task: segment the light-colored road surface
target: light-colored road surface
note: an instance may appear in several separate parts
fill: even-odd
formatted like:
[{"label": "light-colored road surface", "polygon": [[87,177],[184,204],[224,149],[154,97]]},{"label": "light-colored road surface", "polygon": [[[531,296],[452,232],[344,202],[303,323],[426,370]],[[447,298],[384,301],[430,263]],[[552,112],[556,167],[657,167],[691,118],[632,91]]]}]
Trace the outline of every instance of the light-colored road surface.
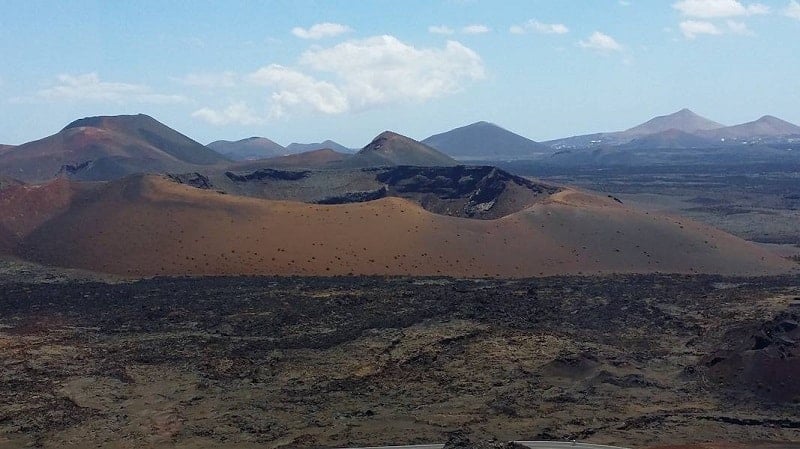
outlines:
[{"label": "light-colored road surface", "polygon": [[533,441],[516,441],[516,443],[530,448],[541,449],[619,449],[626,449],[613,446],[599,445],[583,443],[561,442]]},{"label": "light-colored road surface", "polygon": [[[421,445],[417,445],[397,446],[378,446],[372,447],[350,448],[351,449],[442,449],[444,446],[444,444],[425,444]],[[347,449],[346,447],[341,449]]]},{"label": "light-colored road surface", "polygon": [[[536,441],[515,441],[519,444],[534,449],[627,449],[612,446],[588,444],[584,443],[560,442]],[[445,444],[430,444],[426,445],[394,446],[362,447],[364,448],[351,448],[354,449],[442,449]]]}]

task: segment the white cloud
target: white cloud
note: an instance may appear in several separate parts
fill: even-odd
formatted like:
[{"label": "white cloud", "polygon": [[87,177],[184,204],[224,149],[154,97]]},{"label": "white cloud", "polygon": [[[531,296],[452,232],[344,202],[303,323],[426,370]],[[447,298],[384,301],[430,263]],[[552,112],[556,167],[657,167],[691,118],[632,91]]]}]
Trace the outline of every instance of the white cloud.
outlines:
[{"label": "white cloud", "polygon": [[604,52],[622,51],[622,47],[615,39],[610,36],[598,31],[597,31],[587,38],[587,39],[579,41],[579,46],[588,49]]},{"label": "white cloud", "polygon": [[544,23],[532,19],[521,25],[514,25],[508,30],[513,34],[524,34],[527,32],[531,32],[541,34],[565,34],[569,32],[569,28],[563,24],[559,23]]},{"label": "white cloud", "polygon": [[249,80],[255,84],[272,88],[270,116],[275,119],[286,115],[289,110],[296,109],[306,109],[327,114],[339,114],[345,112],[350,108],[348,99],[342,91],[335,85],[329,82],[316,80],[312,77],[295,70],[275,64],[271,64],[258,70],[248,76]]},{"label": "white cloud", "polygon": [[800,20],[800,4],[797,0],[792,0],[783,11],[784,15],[793,19]]},{"label": "white cloud", "polygon": [[267,107],[260,116],[241,102],[220,110],[207,107],[194,112],[191,116],[218,125],[259,123],[264,120],[280,118],[295,113],[314,113],[332,115],[389,105],[408,103],[422,103],[461,91],[469,82],[485,78],[484,63],[477,53],[457,41],[447,41],[443,47],[420,48],[407,44],[392,36],[386,35],[347,41],[330,47],[312,46],[299,57],[297,66],[291,67],[272,64],[236,78],[249,85],[267,89]]},{"label": "white cloud", "polygon": [[478,54],[457,41],[448,41],[444,48],[419,48],[406,44],[392,36],[385,35],[365,39],[348,41],[329,48],[310,49],[300,57],[301,64],[313,70],[329,74],[336,78],[337,85],[347,97],[352,108],[361,109],[393,103],[412,102],[423,102],[460,91],[466,82],[482,79],[485,75],[483,63]]},{"label": "white cloud", "polygon": [[153,92],[151,88],[145,85],[115,82],[102,81],[96,72],[78,75],[62,74],[57,77],[57,83],[52,86],[38,91],[34,98],[24,99],[16,99],[23,101],[35,99],[50,101],[84,101],[118,103],[145,103],[160,104],[179,103],[185,101],[184,97],[177,95],[170,95]]},{"label": "white cloud", "polygon": [[265,121],[243,102],[236,102],[221,110],[217,110],[206,107],[200,109],[193,112],[191,116],[205,121],[211,124],[219,126],[232,124],[249,125],[261,124]]},{"label": "white cloud", "polygon": [[548,34],[565,34],[569,32],[569,29],[565,25],[561,24],[551,24],[541,23],[535,20],[531,25],[533,30],[539,33]]},{"label": "white cloud", "polygon": [[748,6],[748,15],[766,15],[771,13],[771,8],[765,4],[755,3]]},{"label": "white cloud", "polygon": [[747,24],[743,22],[739,22],[731,20],[729,20],[725,23],[727,23],[728,29],[731,34],[734,34],[746,36],[752,36],[756,34],[749,28]]},{"label": "white cloud", "polygon": [[206,88],[210,89],[215,88],[228,88],[236,86],[238,77],[234,72],[228,71],[215,73],[191,73],[177,80],[180,82],[188,86]]},{"label": "white cloud", "polygon": [[680,0],[672,5],[673,8],[679,11],[684,15],[690,17],[707,19],[754,15],[761,15],[770,13],[770,8],[764,4],[756,3],[746,5],[737,0]]},{"label": "white cloud", "polygon": [[474,24],[463,27],[461,31],[464,34],[484,34],[490,32],[490,28],[484,25],[478,24]]},{"label": "white cloud", "polygon": [[630,6],[631,4],[631,2],[627,0],[618,0],[618,4],[621,6]]},{"label": "white cloud", "polygon": [[699,35],[719,35],[723,33],[715,24],[705,21],[688,20],[680,23],[679,27],[683,35],[688,39],[694,39]]},{"label": "white cloud", "polygon": [[434,34],[446,35],[450,35],[454,34],[455,31],[451,28],[444,25],[440,25],[438,26],[429,26],[428,28],[428,32]]},{"label": "white cloud", "polygon": [[336,23],[325,22],[325,23],[314,24],[310,28],[306,29],[300,27],[296,27],[291,30],[292,34],[299,38],[316,40],[328,37],[335,37],[352,31],[352,29],[348,26]]}]

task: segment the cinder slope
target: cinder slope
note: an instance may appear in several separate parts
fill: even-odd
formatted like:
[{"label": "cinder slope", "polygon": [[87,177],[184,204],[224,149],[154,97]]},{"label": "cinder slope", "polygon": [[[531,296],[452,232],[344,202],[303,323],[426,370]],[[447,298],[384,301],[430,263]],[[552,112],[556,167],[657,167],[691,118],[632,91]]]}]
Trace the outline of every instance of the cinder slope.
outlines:
[{"label": "cinder slope", "polygon": [[791,123],[772,116],[767,115],[760,118],[758,120],[737,125],[709,131],[705,131],[698,134],[708,137],[718,139],[743,139],[763,137],[781,137],[795,135],[800,135],[800,127]]},{"label": "cinder slope", "polygon": [[330,149],[339,153],[352,154],[353,150],[329,139],[319,143],[298,143],[294,142],[286,146],[287,152],[291,154],[311,152],[312,151],[324,149]]},{"label": "cinder slope", "polygon": [[83,180],[103,180],[116,179],[132,173],[185,169],[191,166],[209,166],[227,161],[221,155],[148,116],[140,114],[117,116],[91,117],[78,120],[70,124],[58,133],[51,136],[15,147],[0,154],[0,175],[10,176],[28,182],[41,182],[49,180],[61,173]]},{"label": "cinder slope", "polygon": [[242,140],[234,141],[219,140],[208,144],[207,147],[234,160],[255,160],[281,156],[287,153],[285,148],[279,144],[267,138],[261,137],[251,137]]},{"label": "cinder slope", "polygon": [[364,203],[327,206],[237,197],[189,187],[154,176],[139,176],[112,183],[93,193],[94,198],[73,203],[71,209],[46,223],[23,240],[18,255],[42,263],[129,275],[271,274],[284,275],[424,275],[521,277],[575,273],[646,272],[699,272],[733,274],[766,274],[788,272],[795,265],[730,235],[689,222],[643,214],[607,199],[571,191],[560,192],[547,201],[501,219],[484,221],[435,215],[406,200],[391,197]]},{"label": "cinder slope", "polygon": [[723,125],[698,115],[688,109],[683,109],[672,114],[656,117],[644,123],[629,129],[622,133],[627,137],[634,138],[640,136],[662,132],[672,129],[676,129],[688,133],[692,133],[701,130],[710,130],[725,127]]},{"label": "cinder slope", "polygon": [[630,142],[619,147],[626,149],[677,149],[708,148],[714,146],[716,142],[712,140],[700,136],[676,129],[668,130],[636,138]]},{"label": "cinder slope", "polygon": [[376,137],[371,143],[367,145],[352,157],[342,164],[351,167],[371,167],[404,165],[417,166],[455,166],[459,163],[445,154],[429,146],[407,137],[390,131],[385,131]]},{"label": "cinder slope", "polygon": [[60,178],[49,183],[40,185],[14,184],[0,190],[0,227],[5,229],[16,238],[23,238],[49,220],[70,208],[73,202],[81,193],[93,189],[93,184],[71,182],[66,179]]},{"label": "cinder slope", "polygon": [[232,165],[229,169],[236,170],[256,170],[262,168],[274,167],[281,168],[323,168],[330,167],[337,163],[341,162],[350,157],[351,155],[338,152],[331,149],[326,148],[317,150],[306,152],[248,162],[244,162]]},{"label": "cinder slope", "polygon": [[634,139],[672,130],[676,130],[691,134],[698,134],[703,131],[719,129],[725,126],[700,116],[688,109],[683,109],[672,114],[652,118],[646,122],[623,131],[590,134],[565,138],[544,142],[543,144],[553,149],[560,150],[600,147],[604,148],[622,145],[629,143]]},{"label": "cinder slope", "polygon": [[482,121],[431,136],[421,142],[456,158],[487,159],[530,157],[537,153],[550,153],[550,148],[500,127],[492,123]]}]

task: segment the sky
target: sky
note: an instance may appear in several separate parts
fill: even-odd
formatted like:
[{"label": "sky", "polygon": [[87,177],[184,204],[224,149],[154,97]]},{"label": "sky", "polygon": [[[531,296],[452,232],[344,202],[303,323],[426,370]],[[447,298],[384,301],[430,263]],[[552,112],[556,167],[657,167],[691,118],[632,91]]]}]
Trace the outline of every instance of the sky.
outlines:
[{"label": "sky", "polygon": [[418,139],[477,121],[488,121],[538,141],[594,132],[627,129],[654,116],[668,114],[685,107],[723,124],[742,123],[769,114],[800,124],[800,3],[796,0],[765,0],[758,2],[731,0],[254,0],[205,1],[201,0],[2,0],[0,12],[0,143],[17,144],[54,134],[75,119],[87,116],[145,113],[203,143],[262,135],[283,144],[331,139],[355,149],[363,146],[386,129]]}]

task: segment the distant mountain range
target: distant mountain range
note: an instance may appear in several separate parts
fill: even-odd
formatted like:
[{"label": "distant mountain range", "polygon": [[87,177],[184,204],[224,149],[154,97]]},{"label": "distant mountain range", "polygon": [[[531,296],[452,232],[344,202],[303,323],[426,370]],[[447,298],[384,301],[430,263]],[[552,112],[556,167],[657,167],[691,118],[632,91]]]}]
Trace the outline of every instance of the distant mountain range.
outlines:
[{"label": "distant mountain range", "polygon": [[259,161],[253,167],[347,168],[406,165],[427,166],[455,166],[461,161],[487,160],[492,161],[535,160],[542,164],[570,166],[575,165],[692,163],[728,163],[732,161],[775,161],[800,158],[800,127],[772,116],[733,126],[726,126],[698,115],[686,108],[675,113],[654,118],[624,131],[591,134],[538,143],[488,122],[479,122],[428,137],[421,142],[390,131],[383,132],[355,154],[349,149],[330,140],[312,144],[292,144],[285,148],[266,137],[253,137],[237,141],[217,141],[205,146],[146,115],[100,116],[76,120],[54,135],[18,146],[0,145],[0,177],[30,182],[41,182],[60,176],[78,180],[102,181],[116,179],[135,173],[154,173],[223,170],[237,166],[236,161]]},{"label": "distant mountain range", "polygon": [[624,131],[599,133],[575,136],[543,142],[555,151],[594,148],[607,148],[616,147],[646,149],[669,148],[674,149],[707,148],[711,146],[719,147],[733,144],[750,143],[766,143],[800,137],[800,127],[772,116],[765,116],[755,121],[733,126],[726,126],[696,114],[687,108],[672,114],[656,117],[642,124]]},{"label": "distant mountain range", "polygon": [[331,140],[326,140],[320,143],[292,143],[285,147],[265,137],[252,137],[236,141],[219,140],[208,144],[208,147],[229,158],[236,161],[241,161],[258,160],[278,157],[297,154],[324,149],[329,149],[341,153],[353,153],[353,150],[337,143]]},{"label": "distant mountain range", "polygon": [[[18,146],[0,145],[0,179],[39,183],[58,177],[88,181],[105,181],[119,179],[132,174],[151,173],[221,172],[227,170],[241,170],[271,167],[292,168],[341,168],[407,165],[422,166],[451,166],[459,164],[455,160],[433,148],[407,137],[388,131],[380,134],[356,154],[333,141],[326,141],[319,144],[293,144],[291,149],[283,147],[268,138],[253,137],[237,141],[217,141],[205,146],[145,115],[131,115],[90,117],[74,121],[54,135]],[[293,154],[288,152],[317,146],[343,148],[347,153],[325,148]]]},{"label": "distant mountain range", "polygon": [[762,117],[755,121],[733,126],[708,130],[698,131],[697,135],[718,140],[728,139],[737,140],[751,140],[761,138],[770,138],[786,136],[800,136],[800,126],[798,126],[775,117],[767,115]]}]

